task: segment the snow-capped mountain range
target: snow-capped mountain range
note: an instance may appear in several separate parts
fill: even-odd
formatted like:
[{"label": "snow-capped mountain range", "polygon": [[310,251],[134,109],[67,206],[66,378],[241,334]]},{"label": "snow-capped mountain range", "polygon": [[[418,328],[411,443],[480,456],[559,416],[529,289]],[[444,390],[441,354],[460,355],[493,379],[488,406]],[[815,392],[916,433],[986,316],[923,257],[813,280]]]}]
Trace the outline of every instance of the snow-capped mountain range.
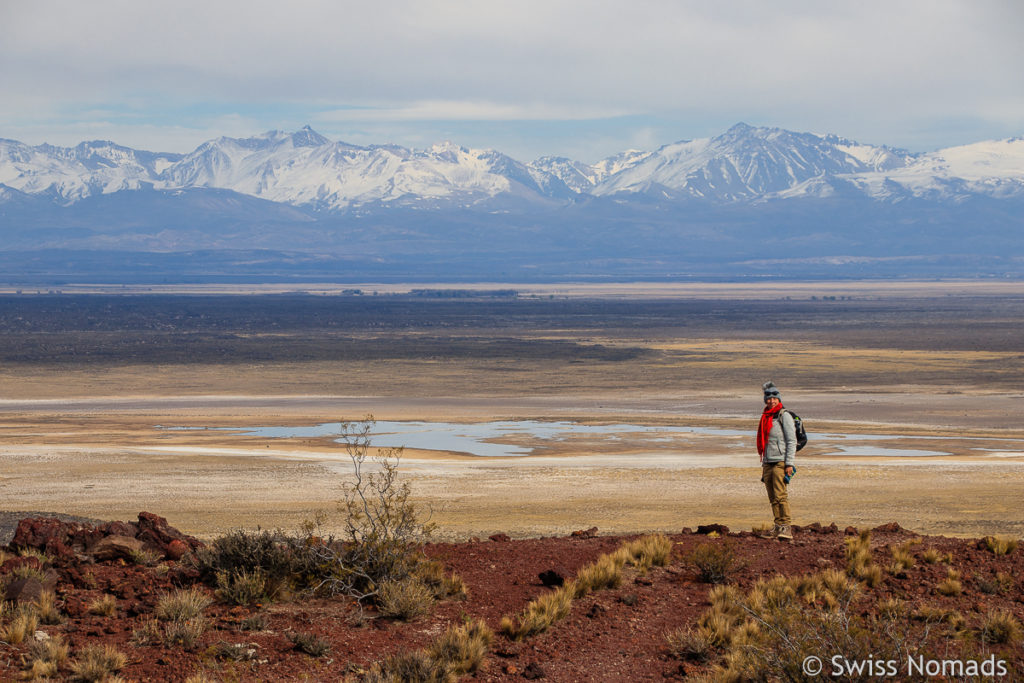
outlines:
[{"label": "snow-capped mountain range", "polygon": [[541,205],[570,203],[593,197],[684,199],[726,203],[857,194],[880,202],[917,198],[958,202],[975,195],[997,198],[1024,196],[1024,138],[990,141],[923,153],[857,143],[832,135],[819,135],[738,124],[719,136],[673,143],[654,151],[628,151],[593,164],[549,156],[525,164],[497,151],[469,149],[448,142],[420,151],[392,145],[357,146],[328,140],[308,127],[294,133],[273,132],[245,139],[219,137],[184,155],[135,150],[104,141],[84,142],[75,147],[33,146],[0,138],[0,202],[13,196],[12,190],[69,205],[91,196],[143,189],[167,191],[201,188],[228,190],[264,200],[327,212],[392,205],[424,208],[474,206],[505,195]]},{"label": "snow-capped mountain range", "polygon": [[717,137],[672,143],[653,151],[627,151],[593,164],[552,156],[525,163],[497,151],[469,149],[450,142],[417,151],[394,145],[358,146],[329,140],[307,127],[294,133],[272,132],[245,139],[217,138],[184,155],[139,151],[108,142],[84,142],[70,149],[0,139],[0,272],[9,282],[239,280],[281,279],[371,281],[377,278],[444,280],[449,278],[517,280],[594,278],[763,277],[1024,277],[1024,138],[988,141],[921,154],[837,137],[738,124]]}]

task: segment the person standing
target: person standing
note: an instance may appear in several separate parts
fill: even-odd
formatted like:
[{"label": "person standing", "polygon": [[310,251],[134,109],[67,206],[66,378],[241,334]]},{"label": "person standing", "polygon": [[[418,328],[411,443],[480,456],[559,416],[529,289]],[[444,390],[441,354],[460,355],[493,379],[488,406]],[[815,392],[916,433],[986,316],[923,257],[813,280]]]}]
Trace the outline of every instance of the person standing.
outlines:
[{"label": "person standing", "polygon": [[762,538],[777,538],[781,540],[793,540],[788,495],[788,480],[795,471],[795,456],[797,448],[796,426],[792,415],[784,409],[779,390],[771,380],[763,384],[764,407],[756,437],[756,444],[762,467],[762,481],[765,485],[774,518],[774,529],[762,534]]}]

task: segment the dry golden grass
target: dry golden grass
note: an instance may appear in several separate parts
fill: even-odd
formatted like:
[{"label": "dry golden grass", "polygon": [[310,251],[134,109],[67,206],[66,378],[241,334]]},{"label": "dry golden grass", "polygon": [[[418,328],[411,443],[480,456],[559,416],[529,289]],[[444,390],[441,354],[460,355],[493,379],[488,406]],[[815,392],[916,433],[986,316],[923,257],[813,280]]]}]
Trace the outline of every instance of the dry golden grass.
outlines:
[{"label": "dry golden grass", "polygon": [[38,625],[38,618],[34,612],[30,610],[18,609],[7,622],[7,623],[0,627],[0,640],[11,645],[18,645],[22,643],[34,633]]},{"label": "dry golden grass", "polygon": [[158,600],[154,613],[157,618],[166,621],[180,621],[194,618],[200,615],[214,601],[203,591],[195,587],[186,589],[180,589],[168,594],[161,596]]},{"label": "dry golden grass", "polygon": [[988,550],[998,556],[1006,555],[1015,551],[1018,545],[1018,539],[1007,536],[998,536],[986,536],[984,539],[985,545]]},{"label": "dry golden grass", "polygon": [[994,610],[986,614],[981,630],[981,640],[986,643],[1016,645],[1021,641],[1024,631],[1021,624],[1012,613],[1006,610]]},{"label": "dry golden grass", "polygon": [[962,594],[962,584],[960,580],[961,576],[959,571],[949,568],[947,571],[946,579],[936,585],[936,591],[941,594],[947,596],[956,596]]},{"label": "dry golden grass", "polygon": [[168,622],[164,627],[163,641],[168,645],[178,645],[188,650],[193,649],[196,645],[209,626],[205,618],[201,616],[195,617],[174,619]]},{"label": "dry golden grass", "polygon": [[570,582],[546,594],[528,604],[521,614],[514,618],[505,616],[501,621],[500,631],[516,641],[547,631],[553,625],[567,616],[571,609],[575,587]]},{"label": "dry golden grass", "polygon": [[84,647],[70,663],[70,669],[75,680],[98,683],[108,681],[112,675],[121,670],[128,662],[127,656],[112,645],[89,645]]},{"label": "dry golden grass", "polygon": [[105,594],[91,601],[88,607],[89,613],[101,616],[112,617],[116,615],[117,611],[117,602],[115,596],[109,594]]},{"label": "dry golden grass", "polygon": [[38,616],[41,623],[48,625],[55,625],[61,623],[62,617],[59,607],[58,607],[55,593],[51,590],[43,590],[35,601],[33,601],[32,606]]},{"label": "dry golden grass", "polygon": [[381,615],[407,621],[430,613],[435,603],[434,591],[423,581],[418,578],[411,577],[400,581],[387,581],[381,584],[377,601]]}]

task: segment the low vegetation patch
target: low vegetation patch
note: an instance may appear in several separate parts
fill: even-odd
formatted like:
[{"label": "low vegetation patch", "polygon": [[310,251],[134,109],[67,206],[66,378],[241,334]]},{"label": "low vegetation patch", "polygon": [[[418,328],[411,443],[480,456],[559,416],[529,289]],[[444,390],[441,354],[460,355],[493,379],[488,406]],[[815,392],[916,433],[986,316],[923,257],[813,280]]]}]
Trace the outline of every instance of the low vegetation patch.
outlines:
[{"label": "low vegetation patch", "polygon": [[315,634],[306,632],[297,632],[295,633],[289,633],[287,637],[297,649],[304,653],[313,657],[321,657],[327,655],[330,651],[330,644],[328,640]]},{"label": "low vegetation patch", "polygon": [[1018,540],[1012,537],[1006,536],[987,536],[983,539],[986,548],[995,555],[1000,556],[1007,555],[1014,552],[1018,545]]},{"label": "low vegetation patch", "polygon": [[180,589],[168,594],[161,596],[158,600],[154,613],[157,618],[164,621],[182,621],[200,616],[203,612],[213,601],[205,592],[198,588]]},{"label": "low vegetation patch", "polygon": [[128,660],[126,655],[111,645],[88,645],[82,649],[70,663],[70,668],[75,681],[100,682],[105,681],[126,666]]},{"label": "low vegetation patch", "polygon": [[696,568],[701,582],[715,584],[725,583],[739,567],[732,544],[724,541],[720,543],[701,543],[692,551],[688,558],[688,562]]}]

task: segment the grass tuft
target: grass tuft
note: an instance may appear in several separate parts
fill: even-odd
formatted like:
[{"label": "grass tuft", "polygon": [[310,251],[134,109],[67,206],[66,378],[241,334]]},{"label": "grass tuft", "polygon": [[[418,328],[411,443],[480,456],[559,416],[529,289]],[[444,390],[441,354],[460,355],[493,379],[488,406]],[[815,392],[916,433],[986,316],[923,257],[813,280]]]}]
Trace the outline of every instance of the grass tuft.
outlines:
[{"label": "grass tuft", "polygon": [[989,551],[998,556],[1002,556],[1010,554],[1014,552],[1018,545],[1018,540],[1012,537],[1006,536],[986,536],[984,539],[985,546]]},{"label": "grass tuft", "polygon": [[90,682],[100,682],[109,680],[113,675],[127,664],[127,656],[112,645],[88,645],[81,650],[76,658],[71,661],[70,667],[74,680]]},{"label": "grass tuft", "polygon": [[1016,645],[1021,641],[1023,629],[1021,624],[1012,613],[1006,610],[995,610],[988,613],[985,618],[981,631],[982,641],[986,643]]},{"label": "grass tuft", "polygon": [[700,543],[691,553],[686,560],[697,569],[701,581],[705,583],[719,584],[724,583],[738,567],[737,559],[731,544],[725,543]]},{"label": "grass tuft", "polygon": [[435,600],[435,595],[431,587],[418,578],[410,578],[400,581],[387,581],[380,586],[378,598],[380,613],[384,616],[406,621],[431,613]]},{"label": "grass tuft", "polygon": [[91,602],[88,607],[88,612],[95,615],[110,617],[116,616],[117,610],[117,602],[115,596],[108,594],[104,594]]},{"label": "grass tuft", "polygon": [[194,588],[180,589],[160,597],[155,608],[155,615],[158,619],[166,621],[180,621],[198,617],[213,601],[204,591]]},{"label": "grass tuft", "polygon": [[321,657],[327,655],[330,651],[331,647],[328,640],[315,634],[306,632],[297,632],[293,633],[289,633],[287,637],[298,650],[313,657]]}]

